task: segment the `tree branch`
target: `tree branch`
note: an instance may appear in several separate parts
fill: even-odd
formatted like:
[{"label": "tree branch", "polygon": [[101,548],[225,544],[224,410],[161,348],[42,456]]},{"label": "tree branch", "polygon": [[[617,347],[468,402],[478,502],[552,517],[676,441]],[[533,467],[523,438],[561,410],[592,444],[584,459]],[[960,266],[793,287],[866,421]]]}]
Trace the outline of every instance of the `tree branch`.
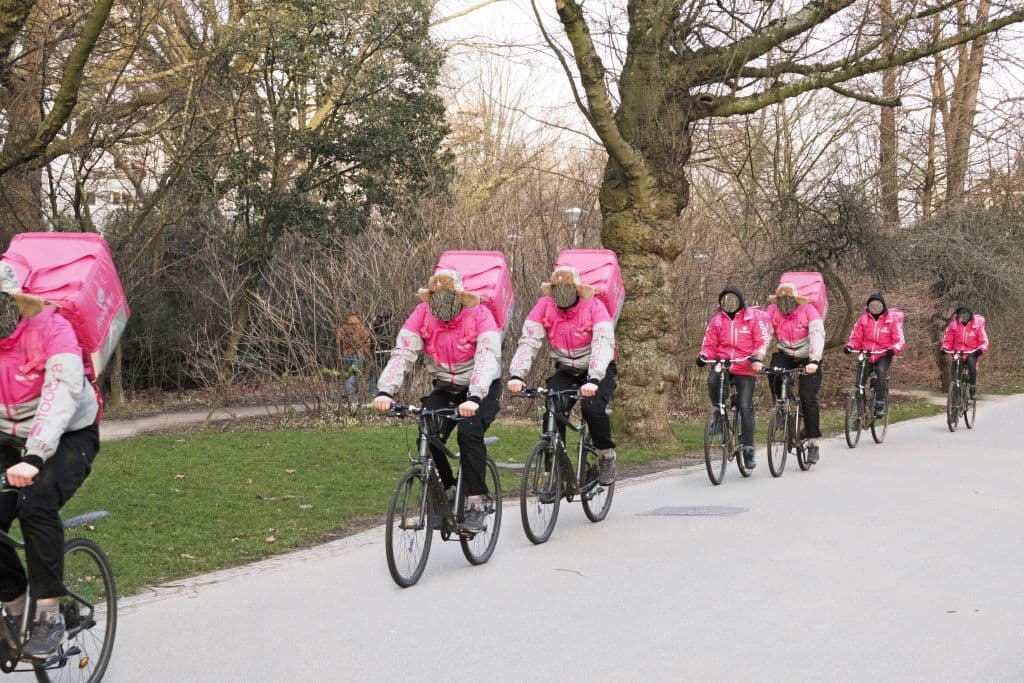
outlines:
[{"label": "tree branch", "polygon": [[647,175],[648,171],[644,159],[623,137],[615,122],[615,112],[605,85],[605,69],[595,47],[580,5],[574,0],[556,0],[556,8],[573,50],[577,66],[586,96],[591,119],[591,124],[612,159],[618,163],[629,178],[635,180]]},{"label": "tree branch", "polygon": [[560,63],[567,78],[572,93],[578,108],[588,122],[593,128],[594,122],[589,111],[583,101],[576,85],[574,76],[560,48],[554,41],[544,26],[542,18],[537,7],[536,0],[531,0],[531,5],[539,28],[544,39]]},{"label": "tree branch", "polygon": [[837,85],[833,85],[828,88],[842,96],[867,103],[873,105],[883,107],[899,107],[903,105],[899,96],[890,98],[876,96],[866,93],[862,93],[850,90]]},{"label": "tree branch", "polygon": [[1024,10],[1019,10],[994,20],[979,24],[965,31],[940,41],[927,43],[914,49],[897,52],[889,56],[866,60],[852,64],[843,69],[829,73],[820,73],[803,78],[788,84],[775,85],[765,91],[750,96],[735,98],[724,98],[711,109],[710,116],[720,117],[751,113],[770,105],[779,103],[787,99],[810,91],[829,87],[870,73],[874,73],[896,66],[900,66],[963,44],[1012,24],[1024,21]]}]

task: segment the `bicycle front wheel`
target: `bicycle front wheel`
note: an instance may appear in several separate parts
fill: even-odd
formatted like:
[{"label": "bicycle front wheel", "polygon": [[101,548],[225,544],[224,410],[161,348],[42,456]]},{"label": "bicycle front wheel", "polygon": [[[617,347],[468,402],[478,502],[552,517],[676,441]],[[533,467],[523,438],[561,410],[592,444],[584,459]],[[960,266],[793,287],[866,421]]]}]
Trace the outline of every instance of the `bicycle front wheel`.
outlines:
[{"label": "bicycle front wheel", "polygon": [[534,545],[546,542],[552,533],[556,523],[561,499],[561,479],[557,456],[551,443],[546,440],[540,440],[535,446],[527,460],[523,473],[520,491],[520,506],[522,523],[525,535]]},{"label": "bicycle front wheel", "polygon": [[[872,437],[876,444],[880,444],[884,441],[890,421],[889,408],[889,401],[887,400],[884,406],[884,412],[882,418],[874,418],[871,424],[871,429]],[[873,397],[877,400],[877,396]]]},{"label": "bicycle front wheel", "polygon": [[848,447],[852,449],[857,446],[862,431],[861,417],[863,413],[863,399],[858,391],[852,391],[847,397],[845,413],[845,436]]},{"label": "bicycle front wheel", "polygon": [[960,392],[958,386],[953,382],[949,388],[946,410],[947,416],[947,425],[950,432],[955,432],[957,428],[959,421],[961,409],[960,400]]},{"label": "bicycle front wheel", "polygon": [[611,506],[615,488],[615,481],[606,486],[601,484],[597,481],[599,468],[597,451],[588,446],[584,446],[583,453],[584,463],[581,469],[584,474],[584,489],[581,495],[581,500],[584,512],[588,519],[592,522],[600,522],[606,517]]},{"label": "bicycle front wheel", "polygon": [[472,537],[460,536],[460,544],[465,557],[471,564],[478,565],[487,562],[493,553],[498,539],[502,516],[502,509],[500,477],[497,466],[491,458],[487,456],[485,482],[490,493],[489,500],[485,503],[487,514],[483,529],[476,533]]},{"label": "bicycle front wheel", "polygon": [[426,473],[420,466],[413,466],[403,475],[396,486],[387,514],[385,543],[388,568],[395,583],[403,588],[412,586],[419,580],[426,566],[432,539],[432,515],[426,480]]},{"label": "bicycle front wheel", "polygon": [[98,545],[90,539],[76,537],[65,544],[64,571],[67,594],[60,599],[60,610],[64,617],[68,633],[68,641],[62,654],[51,668],[46,668],[41,664],[35,664],[36,680],[47,682],[80,681],[86,683],[96,683],[101,680],[108,666],[115,638],[117,621],[117,601],[113,572],[108,560]]},{"label": "bicycle front wheel", "polygon": [[967,398],[966,405],[964,409],[963,416],[965,426],[969,429],[973,429],[976,422],[976,409],[977,403],[975,399]]},{"label": "bicycle front wheel", "polygon": [[788,435],[786,429],[785,413],[777,409],[773,414],[769,423],[767,445],[769,470],[773,477],[780,477],[784,471],[788,454]]},{"label": "bicycle front wheel", "polygon": [[728,427],[727,422],[716,408],[709,412],[706,422],[704,434],[704,450],[706,467],[709,478],[714,485],[718,485],[722,482],[728,463],[728,450],[726,434]]}]

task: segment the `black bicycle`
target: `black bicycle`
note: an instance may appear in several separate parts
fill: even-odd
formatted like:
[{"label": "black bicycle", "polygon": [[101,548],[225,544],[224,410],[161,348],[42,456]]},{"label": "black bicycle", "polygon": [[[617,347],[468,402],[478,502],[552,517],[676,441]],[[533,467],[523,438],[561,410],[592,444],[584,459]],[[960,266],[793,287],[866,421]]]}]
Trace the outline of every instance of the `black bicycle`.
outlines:
[{"label": "black bicycle", "polygon": [[807,460],[804,440],[800,436],[803,426],[803,418],[797,388],[796,378],[807,374],[803,367],[788,369],[774,367],[764,372],[783,376],[780,395],[776,398],[776,402],[768,428],[767,446],[770,471],[773,477],[782,476],[789,453],[794,453],[801,471],[809,470],[812,464]]},{"label": "black bicycle", "polygon": [[[571,503],[578,495],[587,519],[598,523],[608,515],[614,494],[615,484],[605,485],[599,483],[598,455],[590,440],[584,420],[575,425],[568,416],[572,403],[581,398],[576,389],[554,390],[543,388],[526,388],[514,397],[527,398],[545,397],[545,413],[541,437],[530,453],[523,471],[520,493],[520,506],[523,529],[528,539],[535,544],[541,544],[549,539],[555,527],[562,498]],[[576,466],[571,463],[559,426],[578,434]]]},{"label": "black bicycle", "polygon": [[958,351],[954,352],[946,352],[951,354],[951,380],[948,393],[946,410],[948,427],[951,432],[956,432],[961,416],[967,429],[972,429],[976,420],[977,401],[970,396],[970,386],[968,374],[968,366],[963,352]]},{"label": "black bicycle", "polygon": [[[0,619],[0,669],[5,673],[33,671],[38,681],[48,682],[79,681],[94,683],[101,681],[109,663],[116,631],[117,601],[113,571],[107,558],[100,547],[90,539],[80,537],[66,540],[64,552],[64,578],[66,594],[60,598],[59,609],[66,625],[67,638],[53,657],[44,661],[26,659],[26,666],[21,668],[23,646],[28,639],[29,615],[35,614],[36,606],[29,585],[26,606],[20,625],[13,632],[5,619]],[[104,511],[94,511],[63,520],[65,530],[88,527],[109,514]],[[16,550],[24,549],[25,543],[0,530],[0,542]],[[8,487],[4,476],[0,474],[0,494],[25,495],[20,489]]]},{"label": "black bicycle", "polygon": [[874,407],[878,397],[874,373],[866,351],[860,350],[858,354],[855,388],[847,395],[844,426],[846,442],[851,449],[856,447],[863,429],[869,426],[874,442],[880,444],[884,441],[889,423],[889,410],[888,401],[884,405],[884,411],[881,417],[875,416]]},{"label": "black bicycle", "polygon": [[[386,550],[388,567],[394,581],[403,588],[414,585],[420,578],[426,566],[434,529],[438,530],[443,541],[458,539],[465,557],[472,565],[487,563],[493,553],[498,539],[502,514],[500,480],[497,465],[487,456],[485,480],[489,493],[484,500],[486,519],[482,529],[475,531],[463,527],[466,499],[464,492],[460,453],[451,453],[440,436],[447,423],[461,420],[454,408],[428,409],[395,404],[387,416],[399,418],[414,417],[419,420],[419,446],[417,456],[410,459],[411,465],[398,481],[387,513],[386,532]],[[430,452],[431,445],[447,457],[460,463],[454,495],[448,497]],[[497,437],[486,437],[483,443],[488,444],[497,441]]]},{"label": "black bicycle", "polygon": [[713,371],[722,375],[718,400],[707,416],[704,434],[704,451],[706,468],[709,478],[714,485],[719,485],[723,480],[729,461],[735,460],[742,476],[749,477],[752,471],[747,468],[740,451],[743,437],[742,430],[742,423],[739,412],[739,395],[733,391],[734,387],[730,369],[733,362],[744,359],[717,359],[708,363],[713,363]]}]

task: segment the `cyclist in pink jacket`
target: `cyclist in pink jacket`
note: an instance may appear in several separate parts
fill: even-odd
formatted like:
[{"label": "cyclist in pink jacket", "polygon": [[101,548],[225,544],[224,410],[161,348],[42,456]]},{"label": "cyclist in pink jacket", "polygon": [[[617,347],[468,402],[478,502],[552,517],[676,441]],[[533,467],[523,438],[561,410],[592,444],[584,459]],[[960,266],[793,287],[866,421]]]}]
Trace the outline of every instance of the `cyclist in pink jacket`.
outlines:
[{"label": "cyclist in pink jacket", "polygon": [[[767,311],[777,342],[777,349],[771,360],[771,367],[787,370],[802,366],[806,374],[799,376],[799,392],[802,412],[804,416],[804,432],[800,437],[806,440],[807,462],[816,463],[819,458],[819,448],[816,440],[821,437],[820,424],[820,407],[818,398],[821,382],[820,366],[825,344],[825,332],[823,319],[817,309],[809,303],[807,298],[798,294],[796,286],[790,283],[781,283],[769,300],[771,304]],[[779,372],[769,372],[771,394],[776,397],[781,393],[783,377]]]},{"label": "cyclist in pink jacket", "polygon": [[[737,391],[742,428],[742,451],[746,468],[753,469],[756,465],[754,442],[755,422],[753,399],[757,375],[763,368],[763,360],[770,338],[770,333],[759,312],[747,308],[741,292],[734,287],[726,287],[720,294],[718,311],[708,324],[697,363],[700,368],[720,359],[726,360],[737,359],[730,366],[731,380]],[[720,395],[724,372],[715,372],[714,367],[708,374],[708,388],[712,404],[716,403]]]},{"label": "cyclist in pink jacket", "polygon": [[903,316],[901,311],[889,308],[883,296],[879,293],[873,293],[867,300],[864,312],[854,325],[844,352],[848,354],[861,351],[869,352],[867,360],[875,376],[876,398],[874,409],[874,416],[880,418],[884,416],[887,393],[889,372],[894,357],[902,353],[906,345],[903,328]]},{"label": "cyclist in pink jacket", "polygon": [[16,632],[26,607],[27,577],[30,581],[36,608],[30,635],[21,654],[36,659],[47,659],[56,653],[67,630],[58,603],[64,592],[64,528],[58,511],[74,495],[91,471],[91,465],[99,450],[98,399],[84,369],[81,348],[70,322],[40,298],[22,293],[17,278],[9,265],[0,263],[0,317],[17,325],[11,330],[8,326],[0,343],[0,389],[5,409],[0,415],[0,466],[5,472],[7,484],[22,491],[0,494],[0,529],[9,530],[14,518],[19,519],[25,543],[28,576],[16,552],[8,546],[0,544],[0,598],[4,603],[3,617]]},{"label": "cyclist in pink jacket", "polygon": [[989,349],[989,341],[983,316],[974,313],[971,307],[966,304],[960,304],[957,308],[948,325],[941,346],[941,350],[948,353],[958,351],[963,353],[968,369],[968,379],[970,386],[970,396],[971,400],[976,400],[977,369],[979,358]]},{"label": "cyclist in pink jacket", "polygon": [[[390,410],[407,373],[411,371],[422,353],[433,384],[434,391],[423,399],[423,407],[432,410],[456,406],[463,420],[458,422],[458,436],[467,506],[462,526],[469,530],[481,530],[486,517],[485,498],[488,493],[485,479],[486,467],[485,433],[498,414],[500,393],[500,331],[490,310],[480,303],[479,296],[463,289],[461,275],[453,270],[442,270],[435,273],[418,293],[422,303],[417,306],[399,331],[395,348],[378,381],[379,392],[373,402],[374,407],[383,412]],[[446,456],[432,450],[431,454],[445,488],[455,487],[456,480]],[[455,424],[449,421],[442,437],[446,440]]]},{"label": "cyclist in pink jacket", "polygon": [[554,271],[548,282],[542,284],[543,295],[527,317],[510,368],[509,392],[516,394],[524,390],[524,380],[546,336],[550,340],[550,354],[557,370],[546,382],[548,389],[559,390],[578,388],[582,398],[581,411],[598,454],[599,480],[602,485],[610,485],[615,479],[615,444],[611,437],[611,425],[606,408],[613,395],[616,376],[614,323],[605,306],[595,295],[594,288],[582,283],[576,270],[568,266]]}]

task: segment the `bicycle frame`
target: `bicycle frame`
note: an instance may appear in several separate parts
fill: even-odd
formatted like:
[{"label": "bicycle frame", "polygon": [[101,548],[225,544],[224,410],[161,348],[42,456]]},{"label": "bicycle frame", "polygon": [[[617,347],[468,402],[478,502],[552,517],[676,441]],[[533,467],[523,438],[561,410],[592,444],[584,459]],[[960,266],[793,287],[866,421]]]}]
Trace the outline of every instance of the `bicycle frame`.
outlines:
[{"label": "bicycle frame", "polygon": [[795,383],[795,378],[807,373],[802,367],[787,369],[776,367],[772,367],[770,371],[783,377],[779,395],[776,399],[776,410],[785,413],[787,417],[795,414],[795,428],[796,434],[790,434],[786,446],[790,451],[800,447],[799,426],[801,417],[799,400],[799,395],[796,391],[791,394],[791,388]]},{"label": "bicycle frame", "polygon": [[[556,458],[560,455],[563,459],[562,466],[565,472],[572,475],[572,480],[568,482],[572,491],[581,493],[583,455],[584,445],[586,438],[586,424],[581,420],[579,425],[573,423],[566,412],[559,410],[558,401],[563,398],[577,400],[581,398],[576,389],[557,391],[546,390],[544,429],[541,437],[549,440],[555,450]],[[579,435],[577,450],[577,462],[574,470],[566,448],[567,444],[563,440],[558,428],[559,424]]]}]

